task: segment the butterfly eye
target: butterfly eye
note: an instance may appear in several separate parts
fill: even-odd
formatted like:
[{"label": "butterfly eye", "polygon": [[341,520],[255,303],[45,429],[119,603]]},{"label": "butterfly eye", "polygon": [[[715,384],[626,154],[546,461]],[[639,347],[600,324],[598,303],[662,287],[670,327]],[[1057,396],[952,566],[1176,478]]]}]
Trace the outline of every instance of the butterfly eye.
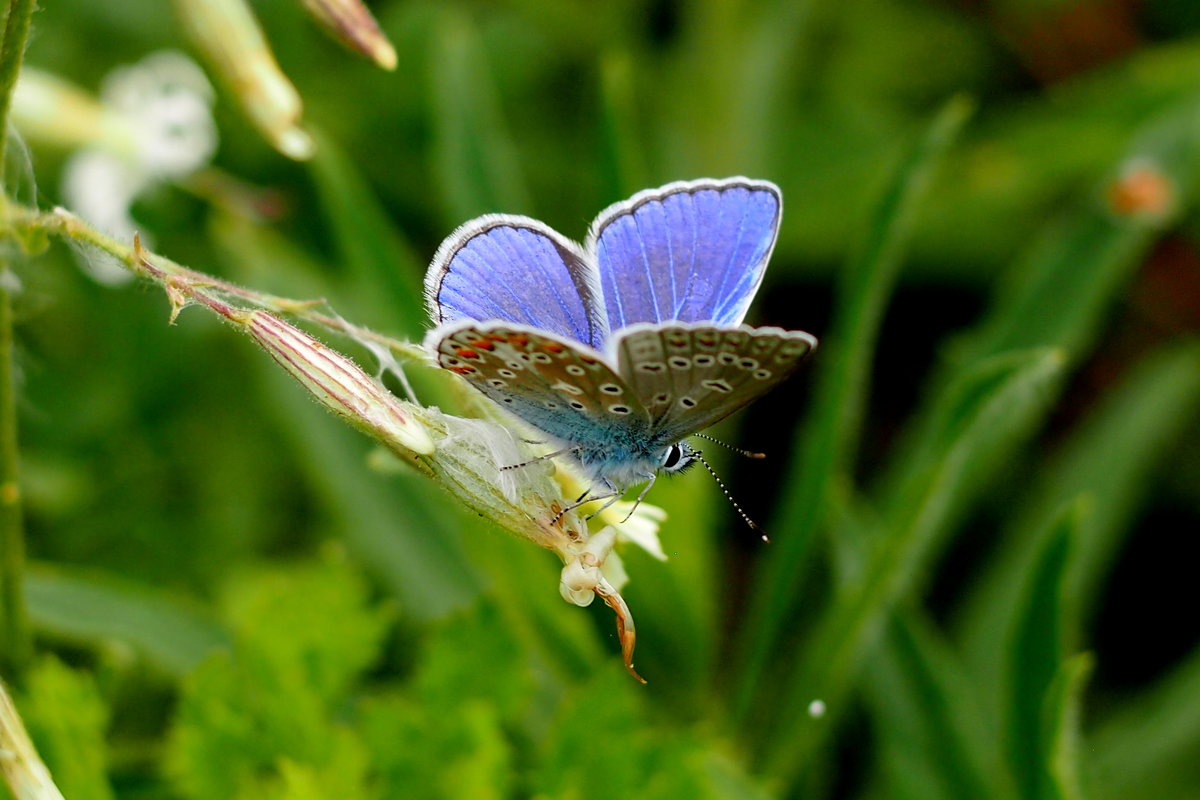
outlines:
[{"label": "butterfly eye", "polygon": [[664,455],[661,465],[662,468],[669,471],[674,469],[677,465],[682,457],[682,452],[679,445],[675,444],[670,446]]}]

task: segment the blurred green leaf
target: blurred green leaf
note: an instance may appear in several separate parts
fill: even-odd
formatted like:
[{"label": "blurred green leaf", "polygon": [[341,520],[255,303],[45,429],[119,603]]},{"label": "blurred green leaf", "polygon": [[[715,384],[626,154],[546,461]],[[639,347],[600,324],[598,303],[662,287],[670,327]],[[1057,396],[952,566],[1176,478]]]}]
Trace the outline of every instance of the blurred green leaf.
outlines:
[{"label": "blurred green leaf", "polygon": [[110,713],[90,674],[69,668],[53,657],[43,657],[26,676],[25,688],[19,703],[20,712],[36,748],[63,796],[80,800],[111,800],[114,794],[106,773],[106,751],[105,734],[109,723]]},{"label": "blurred green leaf", "polygon": [[[920,460],[912,464],[911,478],[882,503],[883,526],[860,585],[836,599],[805,646],[784,698],[770,697],[775,725],[760,732],[764,764],[772,774],[790,780],[808,770],[833,721],[842,714],[862,660],[873,647],[894,604],[916,588],[917,578],[926,566],[965,477],[967,465],[1005,435],[1024,426],[1033,408],[1042,406],[1046,389],[1057,379],[1063,358],[1057,351],[1042,349],[1005,354],[980,361],[961,375],[940,405]],[[817,722],[805,713],[811,700],[820,698],[830,711]]]},{"label": "blurred green leaf", "polygon": [[881,779],[891,788],[893,796],[928,800],[966,798],[1005,798],[1014,796],[1009,774],[1004,770],[994,722],[984,717],[976,696],[977,690],[945,640],[914,607],[898,608],[882,646],[863,682],[877,719],[886,768]]},{"label": "blurred green leaf", "polygon": [[1063,597],[1072,544],[1079,537],[1083,519],[1088,510],[1086,503],[1074,502],[1058,514],[1051,533],[1038,556],[1019,603],[1017,626],[1006,666],[1009,675],[1007,727],[1007,750],[1020,797],[1032,800],[1065,800],[1062,781],[1054,762],[1059,753],[1055,739],[1070,693],[1063,690],[1056,694],[1051,689],[1064,665],[1068,632],[1071,626],[1068,608]]},{"label": "blurred green leaf", "polygon": [[1043,738],[1047,743],[1047,752],[1050,792],[1049,796],[1061,800],[1081,800],[1088,796],[1083,791],[1081,763],[1086,752],[1082,742],[1082,708],[1086,684],[1092,673],[1094,660],[1090,653],[1080,653],[1063,661],[1048,692],[1043,723]]},{"label": "blurred green leaf", "polygon": [[221,602],[224,616],[234,629],[244,665],[281,687],[302,686],[330,704],[347,691],[352,682],[378,658],[383,635],[393,615],[384,609],[368,608],[368,589],[363,578],[339,558],[330,555],[319,564],[291,566],[286,569],[258,570],[239,578],[224,590]]},{"label": "blurred green leaf", "polygon": [[38,565],[27,571],[25,586],[30,615],[36,628],[43,633],[91,645],[114,640],[131,647],[157,666],[176,676],[189,671],[214,651],[229,646],[229,633],[205,614],[166,593],[90,571],[81,571],[60,566]]},{"label": "blurred green leaf", "polygon": [[[1081,360],[1092,348],[1106,312],[1153,240],[1191,203],[1200,166],[1200,97],[1190,95],[1171,109],[1147,122],[1137,131],[1121,162],[1112,166],[1108,179],[1093,192],[1091,207],[1059,221],[1047,229],[1014,270],[1006,276],[985,319],[951,349],[949,365],[1020,347],[1061,346],[1073,361]],[[1123,168],[1144,164],[1166,177],[1177,196],[1168,214],[1121,215],[1109,209],[1108,190]]]},{"label": "blurred green leaf", "polygon": [[954,140],[969,114],[970,104],[959,98],[946,106],[900,166],[872,216],[863,245],[842,275],[832,329],[816,356],[818,373],[816,395],[787,472],[786,485],[793,487],[772,519],[775,543],[769,558],[765,558],[754,583],[750,609],[740,642],[745,661],[737,670],[738,690],[734,700],[735,717],[743,717],[760,682],[763,669],[793,611],[802,587],[796,576],[804,574],[813,539],[823,521],[831,482],[851,471],[869,385],[869,373],[884,310],[902,262],[903,249],[918,206],[939,159]]},{"label": "blurred green leaf", "polygon": [[304,798],[313,796],[366,797],[366,754],[358,737],[335,718],[351,686],[379,656],[385,613],[370,604],[361,581],[344,562],[328,559],[322,563],[246,574],[232,580],[221,603],[239,633],[233,652],[216,652],[187,678],[166,753],[171,774],[183,795],[196,800],[261,797]]},{"label": "blurred green leaf", "polygon": [[405,694],[373,698],[363,708],[363,736],[372,752],[385,797],[415,796],[433,798],[503,798],[512,796],[517,756],[507,733],[524,725],[546,725],[530,705],[533,683],[526,658],[491,604],[482,604],[439,625],[421,654],[409,689]]},{"label": "blurred green leaf", "polygon": [[[1069,595],[1082,612],[1091,607],[1089,600],[1116,551],[1146,487],[1146,479],[1167,445],[1186,428],[1200,402],[1200,346],[1190,343],[1163,348],[1139,362],[1121,384],[1103,398],[1037,474],[1037,482],[1025,501],[1017,506],[1002,534],[1000,549],[975,581],[963,605],[958,625],[971,668],[982,686],[999,687],[999,664],[1013,626],[1021,578],[1030,572],[1036,556],[1054,529],[1053,521],[1061,507],[1073,498],[1086,493],[1094,509],[1083,523],[1086,533],[1078,538],[1071,574]],[[983,696],[993,703],[999,691],[986,691]]]},{"label": "blurred green leaf", "polygon": [[504,111],[496,95],[485,52],[468,16],[454,9],[445,9],[436,30],[431,59],[433,144],[432,158],[447,225],[457,225],[485,213],[531,213],[532,206],[516,153],[504,121]]},{"label": "blurred green leaf", "polygon": [[388,216],[354,164],[333,139],[323,135],[317,137],[318,153],[309,163],[317,195],[336,242],[340,265],[345,272],[353,297],[353,309],[359,324],[384,325],[396,333],[419,339],[425,328],[426,317],[423,296],[424,259],[419,258]]},{"label": "blurred green leaf", "polygon": [[648,182],[645,155],[643,151],[644,136],[640,135],[635,90],[634,60],[628,52],[607,53],[600,65],[601,97],[601,141],[604,160],[601,173],[601,198],[603,203],[616,203],[645,188]]}]

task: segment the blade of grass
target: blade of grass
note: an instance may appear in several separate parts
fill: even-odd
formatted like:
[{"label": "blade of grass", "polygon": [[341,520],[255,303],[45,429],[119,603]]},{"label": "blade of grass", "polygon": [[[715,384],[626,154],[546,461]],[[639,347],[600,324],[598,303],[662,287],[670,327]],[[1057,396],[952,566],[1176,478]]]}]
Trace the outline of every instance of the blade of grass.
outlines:
[{"label": "blade of grass", "polygon": [[967,119],[972,106],[964,99],[955,99],[942,110],[902,164],[872,216],[862,248],[842,275],[833,325],[819,352],[816,394],[783,485],[791,487],[768,529],[775,532],[774,544],[751,583],[752,590],[745,626],[735,652],[745,655],[734,672],[737,682],[732,704],[734,719],[743,723],[762,681],[762,673],[792,615],[815,536],[823,521],[832,481],[849,473],[858,444],[857,438],[866,399],[876,339],[918,206],[940,157],[946,152]]},{"label": "blade of grass", "polygon": [[628,52],[616,51],[606,55],[600,63],[601,113],[601,204],[613,203],[630,196],[647,185],[647,174],[644,139],[639,133],[633,61]]},{"label": "blade of grass", "polygon": [[[1140,129],[1119,169],[1131,164],[1148,165],[1168,182],[1171,198],[1161,213],[1117,214],[1100,201],[1112,192],[1115,177],[1098,188],[1093,206],[1056,223],[1042,236],[998,291],[991,309],[980,324],[951,346],[923,404],[901,438],[882,480],[884,487],[907,481],[931,421],[932,410],[962,364],[1016,348],[1041,346],[1065,348],[1065,355],[1073,364],[1083,359],[1094,345],[1106,312],[1154,239],[1187,204],[1193,191],[1200,150],[1194,144],[1200,137],[1200,98],[1194,95]],[[978,480],[985,481],[1003,462],[980,465]]]},{"label": "blade of grass", "polygon": [[231,635],[213,620],[167,594],[119,580],[115,577],[42,564],[30,566],[25,589],[32,622],[39,632],[72,641],[95,645],[114,640],[128,646],[171,675],[181,677],[191,671],[211,652],[231,645]]},{"label": "blade of grass", "polygon": [[1081,727],[1083,693],[1094,668],[1094,661],[1091,653],[1081,653],[1067,659],[1062,663],[1048,692],[1043,724],[1043,738],[1046,743],[1050,792],[1048,796],[1057,800],[1083,800],[1081,757],[1083,753]]},{"label": "blade of grass", "polygon": [[1094,511],[1085,522],[1070,576],[1070,595],[1081,608],[1091,607],[1090,597],[1111,560],[1146,485],[1147,475],[1164,449],[1191,420],[1200,401],[1200,345],[1193,343],[1165,348],[1143,360],[1117,389],[1110,392],[1044,467],[1029,498],[1020,504],[1002,538],[1003,546],[978,579],[963,604],[957,625],[971,669],[990,698],[998,696],[1003,647],[1014,624],[1016,603],[1022,575],[1028,574],[1039,550],[1053,530],[1053,518],[1064,503],[1084,492],[1092,498]]},{"label": "blade of grass", "polygon": [[1019,796],[1028,800],[1049,800],[1061,797],[1051,769],[1055,749],[1048,735],[1052,730],[1046,721],[1055,711],[1051,696],[1052,686],[1064,664],[1070,613],[1063,596],[1073,540],[1078,538],[1087,509],[1085,503],[1077,501],[1057,513],[1052,531],[1038,555],[1030,579],[1024,582],[1015,634],[1008,650],[1006,669],[1008,675],[1006,744],[1010,767],[1015,777]]},{"label": "blade of grass", "polygon": [[910,776],[923,776],[909,796],[931,799],[940,798],[1006,798],[1014,796],[1009,774],[1003,768],[996,730],[989,727],[978,706],[977,691],[949,644],[916,607],[899,609],[890,626],[884,646],[874,660],[869,679],[865,684],[883,751],[893,765],[887,780],[901,786]]},{"label": "blade of grass", "polygon": [[318,149],[309,164],[317,196],[334,235],[339,255],[338,260],[346,271],[354,296],[354,312],[369,324],[384,325],[408,336],[419,338],[425,327],[426,318],[423,299],[424,260],[417,257],[410,245],[388,218],[377,198],[351,161],[330,137],[317,134]]},{"label": "blade of grass", "polygon": [[[842,594],[823,616],[810,640],[806,644],[782,694],[772,698],[774,724],[760,730],[759,746],[766,771],[788,783],[809,769],[833,724],[843,713],[862,659],[875,644],[895,603],[912,591],[944,526],[945,517],[961,487],[963,472],[972,459],[986,456],[986,449],[1005,432],[1024,425],[1032,409],[1043,406],[1046,389],[1056,380],[1064,360],[1057,351],[1038,350],[1006,354],[982,361],[959,378],[936,415],[938,455],[922,465],[920,476],[884,503],[884,525],[860,585]],[[818,722],[805,712],[814,698],[823,700],[829,711]]]},{"label": "blade of grass", "polygon": [[[947,367],[1014,348],[1041,346],[1063,347],[1072,360],[1082,359],[1091,350],[1109,307],[1130,274],[1141,262],[1146,249],[1165,228],[1169,227],[1191,200],[1200,163],[1200,149],[1194,144],[1200,137],[1200,98],[1194,95],[1140,129],[1113,175],[1095,190],[1093,206],[1051,226],[999,288],[993,306],[978,326],[953,346]],[[1115,178],[1128,164],[1151,167],[1168,181],[1171,195],[1162,213],[1115,214],[1110,205]]]},{"label": "blade of grass", "polygon": [[438,25],[431,60],[432,78],[433,166],[448,225],[456,225],[486,212],[530,213],[531,206],[514,145],[508,132],[493,85],[480,39],[466,15],[447,9]]}]

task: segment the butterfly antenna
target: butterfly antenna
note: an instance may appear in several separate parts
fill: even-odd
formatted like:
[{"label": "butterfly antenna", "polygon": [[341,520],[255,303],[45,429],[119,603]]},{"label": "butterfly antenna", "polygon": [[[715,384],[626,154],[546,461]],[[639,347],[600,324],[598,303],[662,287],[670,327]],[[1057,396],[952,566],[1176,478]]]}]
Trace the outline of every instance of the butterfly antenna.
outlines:
[{"label": "butterfly antenna", "polygon": [[765,454],[735,447],[713,437],[702,433],[697,433],[692,435],[713,442],[745,457],[755,459],[760,459],[767,458]]},{"label": "butterfly antenna", "polygon": [[761,538],[764,543],[769,543],[769,538],[763,529],[753,521],[731,495],[725,484],[713,469],[706,459],[703,458],[700,451],[694,451],[690,454],[701,462],[706,469],[714,479],[728,500],[737,512],[750,528],[760,534]]}]

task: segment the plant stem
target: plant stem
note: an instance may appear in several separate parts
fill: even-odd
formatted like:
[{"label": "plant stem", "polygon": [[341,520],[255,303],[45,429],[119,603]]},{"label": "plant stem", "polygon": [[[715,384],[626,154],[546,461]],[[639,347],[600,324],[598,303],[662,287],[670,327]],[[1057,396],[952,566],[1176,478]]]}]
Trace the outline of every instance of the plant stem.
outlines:
[{"label": "plant stem", "polygon": [[0,185],[4,184],[5,156],[7,138],[8,118],[11,105],[12,94],[18,77],[27,41],[31,17],[36,4],[36,0],[10,0],[5,18],[3,38],[0,42]]},{"label": "plant stem", "polygon": [[[14,348],[12,294],[15,283],[8,259],[0,255],[0,402],[0,669],[9,680],[19,683],[32,651],[29,625],[25,606],[23,580],[25,549],[19,471],[18,430],[13,360]],[[35,0],[10,0],[4,22],[3,38],[0,42],[0,187],[4,186],[8,120],[12,96],[23,58]],[[5,201],[3,212],[7,217],[8,205]]]},{"label": "plant stem", "polygon": [[[30,635],[23,590],[24,548],[23,516],[20,493],[16,405],[13,375],[13,339],[11,294],[7,288],[0,288],[0,669],[9,681],[18,682],[31,653]],[[0,279],[8,273],[0,271]]]}]

